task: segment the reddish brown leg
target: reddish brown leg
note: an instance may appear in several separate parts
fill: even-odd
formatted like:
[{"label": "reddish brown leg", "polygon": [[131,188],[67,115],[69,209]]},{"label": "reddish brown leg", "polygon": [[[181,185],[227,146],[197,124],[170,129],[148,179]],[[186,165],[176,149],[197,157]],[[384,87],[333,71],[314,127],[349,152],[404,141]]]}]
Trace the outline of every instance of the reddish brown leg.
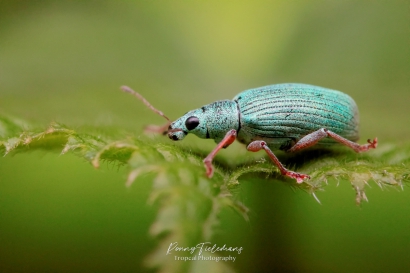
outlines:
[{"label": "reddish brown leg", "polygon": [[337,134],[326,129],[323,128],[305,136],[301,139],[293,146],[287,152],[295,152],[312,146],[322,139],[326,137],[330,137],[342,144],[352,149],[357,152],[364,152],[370,149],[376,149],[378,141],[376,137],[372,142],[369,138],[368,140],[368,144],[361,145],[346,139]]},{"label": "reddish brown leg", "polygon": [[167,134],[170,123],[171,122],[167,122],[167,123],[161,126],[157,125],[148,125],[144,128],[144,132],[147,133],[163,134],[163,135]]},{"label": "reddish brown leg", "polygon": [[296,179],[297,183],[302,183],[304,179],[308,179],[310,178],[308,175],[294,172],[287,169],[282,165],[278,159],[270,149],[265,141],[256,140],[258,141],[256,141],[251,142],[247,147],[248,152],[249,151],[256,152],[262,149],[264,149],[268,155],[275,164],[279,169],[282,175],[284,175],[294,179]]},{"label": "reddish brown leg", "polygon": [[222,148],[226,148],[235,141],[236,137],[236,130],[232,129],[233,130],[228,131],[224,138],[222,140],[208,156],[203,160],[206,170],[206,175],[210,178],[212,177],[214,172],[214,168],[212,164],[212,161],[216,155],[218,151],[222,149]]}]

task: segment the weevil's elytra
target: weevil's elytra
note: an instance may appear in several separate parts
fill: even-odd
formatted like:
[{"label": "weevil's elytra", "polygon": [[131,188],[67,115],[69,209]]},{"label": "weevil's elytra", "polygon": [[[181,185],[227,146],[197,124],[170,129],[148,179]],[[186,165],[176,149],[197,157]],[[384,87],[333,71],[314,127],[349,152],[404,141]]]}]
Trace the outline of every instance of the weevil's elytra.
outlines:
[{"label": "weevil's elytra", "polygon": [[[271,148],[278,148],[290,139],[300,139],[301,137],[321,128],[326,128],[352,141],[358,140],[358,131],[359,119],[357,107],[354,101],[347,95],[338,91],[308,85],[294,84],[282,84],[253,89],[245,91],[238,95],[235,100],[238,102],[242,119],[242,132],[238,134],[238,140],[249,145],[250,139],[256,135],[264,139]],[[332,139],[324,139],[318,144],[323,144],[333,142]]]},{"label": "weevil's elytra", "polygon": [[[280,149],[290,152],[295,152],[316,145],[332,145],[338,142],[358,152],[363,152],[377,147],[377,138],[363,145],[355,143],[359,138],[359,114],[355,101],[349,96],[339,91],[324,88],[305,84],[279,84],[246,90],[239,94],[232,100],[226,100],[218,101],[188,112],[178,119],[161,127],[156,127],[155,131],[167,128],[166,133],[171,140],[182,140],[188,133],[192,133],[201,138],[213,138],[218,145],[204,160],[207,176],[212,178],[213,172],[212,161],[218,151],[229,146],[236,139],[246,145],[248,150],[254,152],[264,149],[268,155],[283,175],[296,179],[299,184],[310,176],[288,170],[281,164],[272,151],[272,149]],[[124,91],[132,93],[144,102],[149,108],[169,121],[164,114],[153,107],[139,94],[127,87],[122,87]]]}]

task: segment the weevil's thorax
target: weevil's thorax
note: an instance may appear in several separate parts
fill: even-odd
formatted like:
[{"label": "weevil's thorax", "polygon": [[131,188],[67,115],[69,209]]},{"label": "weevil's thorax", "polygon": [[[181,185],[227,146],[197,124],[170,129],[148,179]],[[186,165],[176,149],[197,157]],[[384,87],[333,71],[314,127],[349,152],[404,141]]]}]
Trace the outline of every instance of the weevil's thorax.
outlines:
[{"label": "weevil's thorax", "polygon": [[214,139],[216,143],[219,143],[225,136],[228,131],[232,129],[238,130],[240,122],[239,119],[239,110],[236,102],[231,100],[225,100],[212,103],[201,108],[206,116],[206,119],[208,134],[204,137]]},{"label": "weevil's thorax", "polygon": [[[168,136],[174,140],[182,140],[188,133],[192,133],[201,138],[209,138],[214,139],[218,144],[229,130],[234,129],[238,130],[239,124],[239,114],[236,102],[229,100],[224,100],[222,101],[217,101],[194,110],[190,111],[175,121],[170,126]],[[175,131],[179,129],[181,131]]]}]

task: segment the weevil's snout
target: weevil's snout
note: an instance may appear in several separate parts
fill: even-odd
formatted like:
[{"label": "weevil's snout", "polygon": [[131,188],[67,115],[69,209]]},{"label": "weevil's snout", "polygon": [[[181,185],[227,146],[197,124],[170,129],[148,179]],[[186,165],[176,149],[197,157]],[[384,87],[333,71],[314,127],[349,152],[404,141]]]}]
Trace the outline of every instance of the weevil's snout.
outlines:
[{"label": "weevil's snout", "polygon": [[171,124],[168,129],[168,131],[167,133],[169,138],[172,140],[176,141],[181,140],[185,137],[187,133],[185,133],[182,129],[178,128],[172,128],[172,124]]},{"label": "weevil's snout", "polygon": [[180,118],[171,123],[168,129],[167,133],[169,138],[175,141],[180,140],[182,140],[188,133],[192,133],[199,136],[197,133],[201,131],[196,130],[200,127],[204,127],[206,122],[202,122],[203,126],[199,126],[200,122],[200,118],[197,117],[202,115],[203,110],[202,109],[198,109],[196,110],[190,111]]}]

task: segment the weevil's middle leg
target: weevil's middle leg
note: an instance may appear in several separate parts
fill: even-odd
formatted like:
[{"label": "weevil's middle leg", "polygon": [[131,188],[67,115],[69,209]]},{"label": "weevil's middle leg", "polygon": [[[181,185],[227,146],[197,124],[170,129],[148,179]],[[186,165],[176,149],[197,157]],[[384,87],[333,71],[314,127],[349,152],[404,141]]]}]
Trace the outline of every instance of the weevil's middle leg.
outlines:
[{"label": "weevil's middle leg", "polygon": [[287,151],[290,152],[294,152],[310,147],[314,145],[322,139],[326,137],[330,137],[342,144],[352,149],[357,152],[364,152],[370,149],[376,149],[378,141],[376,137],[372,142],[370,139],[367,140],[368,144],[361,145],[344,138],[337,134],[324,128],[322,128],[301,138],[298,142]]},{"label": "weevil's middle leg", "polygon": [[291,171],[285,168],[274,154],[270,149],[265,141],[263,141],[257,140],[252,142],[247,146],[247,150],[249,151],[256,152],[262,149],[264,149],[268,155],[275,164],[279,169],[282,175],[284,175],[294,179],[296,179],[297,183],[301,183],[305,180],[303,179],[308,179],[311,177],[308,175]]},{"label": "weevil's middle leg", "polygon": [[228,131],[225,136],[222,140],[208,156],[203,160],[206,170],[206,175],[210,178],[212,177],[214,172],[214,168],[212,164],[213,158],[216,156],[217,152],[223,148],[226,148],[235,141],[236,137],[236,130],[232,129],[233,130]]}]

